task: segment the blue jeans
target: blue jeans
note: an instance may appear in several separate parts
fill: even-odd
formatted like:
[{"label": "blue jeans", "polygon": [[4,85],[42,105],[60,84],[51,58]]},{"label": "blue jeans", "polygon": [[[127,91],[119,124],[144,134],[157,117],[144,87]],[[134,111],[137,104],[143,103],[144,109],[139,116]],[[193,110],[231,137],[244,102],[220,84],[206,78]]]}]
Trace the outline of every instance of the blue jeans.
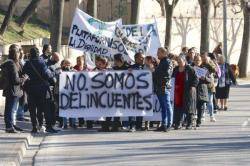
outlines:
[{"label": "blue jeans", "polygon": [[173,122],[173,112],[170,99],[170,90],[168,90],[164,93],[166,94],[158,95],[157,95],[162,111],[162,126],[167,127],[171,127]]},{"label": "blue jeans", "polygon": [[13,128],[13,125],[16,125],[16,114],[18,107],[19,101],[19,97],[11,96],[10,97],[6,97],[5,108],[4,117],[6,128],[7,129]]},{"label": "blue jeans", "polygon": [[210,117],[213,117],[214,115],[214,111],[213,98],[213,93],[212,92],[208,92],[209,99],[209,103],[208,101],[207,106],[209,111]]},{"label": "blue jeans", "polygon": [[24,110],[24,106],[19,104],[19,105],[16,116],[17,119],[23,119],[24,117],[24,112],[25,112]]}]

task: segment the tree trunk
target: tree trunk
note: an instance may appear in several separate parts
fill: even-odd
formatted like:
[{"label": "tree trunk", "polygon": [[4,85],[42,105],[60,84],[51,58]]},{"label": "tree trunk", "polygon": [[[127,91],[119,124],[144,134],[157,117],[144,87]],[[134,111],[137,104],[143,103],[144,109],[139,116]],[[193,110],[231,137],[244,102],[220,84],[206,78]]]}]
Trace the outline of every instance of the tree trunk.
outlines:
[{"label": "tree trunk", "polygon": [[167,5],[165,2],[166,16],[166,25],[165,40],[165,47],[169,48],[170,50],[171,46],[171,35],[172,23],[173,9],[172,5]]},{"label": "tree trunk", "polygon": [[139,16],[139,12],[140,0],[132,0],[131,3],[131,21],[130,19],[131,24],[137,24],[138,22]]},{"label": "tree trunk", "polygon": [[3,35],[7,29],[7,28],[9,24],[9,22],[10,22],[15,10],[16,4],[18,0],[11,0],[10,4],[9,5],[7,13],[4,19],[0,29],[0,36],[4,36]]},{"label": "tree trunk", "polygon": [[93,17],[97,18],[97,0],[88,0],[87,3],[87,13]]},{"label": "tree trunk", "polygon": [[201,13],[201,35],[200,46],[200,50],[201,54],[203,52],[208,52],[209,50],[209,21],[210,5],[210,0],[199,0],[200,7]]},{"label": "tree trunk", "polygon": [[166,47],[170,49],[171,47],[171,36],[172,22],[172,18],[174,9],[177,4],[179,0],[172,0],[172,4],[169,3],[169,0],[165,0],[166,20],[166,26],[165,41],[165,45],[164,43],[165,47]]},{"label": "tree trunk", "polygon": [[239,77],[242,78],[247,77],[247,76],[248,58],[250,50],[250,17],[250,9],[247,9],[246,2],[245,4],[244,0],[241,0],[242,8],[243,6],[244,22],[244,28],[242,42],[241,51],[239,60],[238,65],[240,69],[240,72]]},{"label": "tree trunk", "polygon": [[164,0],[157,0],[158,4],[159,3],[161,10],[161,16],[165,17],[165,4]]},{"label": "tree trunk", "polygon": [[41,1],[42,0],[32,0],[28,6],[23,12],[22,14],[17,21],[18,25],[22,28],[23,28],[25,24],[26,24],[29,19],[33,14],[37,8],[39,4]]},{"label": "tree trunk", "polygon": [[51,0],[51,31],[50,42],[52,47],[52,51],[55,52],[59,52],[61,47],[62,30],[63,20],[64,2],[64,0]]}]

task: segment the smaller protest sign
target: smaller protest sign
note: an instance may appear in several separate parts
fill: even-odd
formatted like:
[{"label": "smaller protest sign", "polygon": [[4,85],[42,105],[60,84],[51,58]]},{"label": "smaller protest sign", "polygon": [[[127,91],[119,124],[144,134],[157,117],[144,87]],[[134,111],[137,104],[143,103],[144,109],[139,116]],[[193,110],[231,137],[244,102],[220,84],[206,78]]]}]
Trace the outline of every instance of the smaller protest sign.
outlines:
[{"label": "smaller protest sign", "polygon": [[195,66],[194,69],[196,74],[198,78],[205,77],[208,71],[207,69],[206,71],[206,69]]}]

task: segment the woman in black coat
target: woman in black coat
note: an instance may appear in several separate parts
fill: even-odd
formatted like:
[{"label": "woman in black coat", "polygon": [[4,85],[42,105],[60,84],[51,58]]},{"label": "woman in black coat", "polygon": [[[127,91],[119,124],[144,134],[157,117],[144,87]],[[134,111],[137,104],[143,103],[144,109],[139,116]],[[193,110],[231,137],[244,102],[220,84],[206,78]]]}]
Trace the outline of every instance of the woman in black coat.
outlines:
[{"label": "woman in black coat", "polygon": [[22,97],[23,93],[21,86],[27,78],[28,77],[25,77],[21,78],[19,74],[20,74],[21,67],[19,63],[19,57],[20,53],[19,48],[18,46],[14,44],[10,46],[8,60],[4,62],[1,66],[1,68],[3,71],[6,82],[6,85],[3,90],[3,96],[7,97],[6,98],[5,105],[4,119],[6,127],[6,132],[9,133],[16,133],[16,131],[22,131],[22,129],[21,129],[15,125],[14,124],[14,117],[17,111],[20,97]]},{"label": "woman in black coat", "polygon": [[[225,62],[225,60],[224,56],[220,55],[218,58],[218,63],[220,67],[221,71],[221,76],[218,81],[218,83],[216,89],[216,96],[217,100],[220,100],[220,104],[221,104],[220,110],[224,110],[226,111],[228,107],[227,106],[227,99],[229,98],[229,94],[231,82],[235,85],[236,85],[236,80],[231,69],[229,64]],[[218,102],[217,103],[218,105]]]},{"label": "woman in black coat", "polygon": [[[180,56],[177,58],[178,64],[178,66],[174,68],[173,75],[175,79],[175,103],[174,117],[175,129],[181,128],[180,127],[180,122],[183,118],[183,114],[187,114],[187,124],[186,129],[192,129],[194,116],[196,113],[196,97],[197,99],[196,92],[196,88],[198,84],[198,79],[193,68],[189,65],[188,66],[184,56]],[[179,80],[183,80],[183,82],[178,82],[176,78],[178,78],[178,75],[183,72],[184,72],[184,78]],[[177,88],[182,85],[183,85],[183,93],[176,93],[178,90]],[[181,109],[177,109],[179,108],[177,106],[176,108],[177,100],[181,102],[180,104],[178,101],[178,105],[180,105]],[[177,94],[181,94],[179,95],[177,97]]]}]

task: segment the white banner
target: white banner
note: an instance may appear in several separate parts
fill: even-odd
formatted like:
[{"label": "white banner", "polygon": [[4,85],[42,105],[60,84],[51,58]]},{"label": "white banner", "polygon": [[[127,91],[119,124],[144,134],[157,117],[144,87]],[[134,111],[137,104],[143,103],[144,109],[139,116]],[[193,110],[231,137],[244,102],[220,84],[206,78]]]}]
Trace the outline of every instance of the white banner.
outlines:
[{"label": "white banner", "polygon": [[144,70],[135,70],[131,72],[127,71],[116,71],[94,72],[64,72],[60,75],[59,96],[59,115],[62,117],[110,117],[137,116],[153,116],[152,84],[152,75],[150,71]]},{"label": "white banner", "polygon": [[[156,23],[152,24],[134,25],[122,25],[121,19],[113,22],[104,22],[99,20],[92,17],[77,8],[72,23],[69,38],[69,47],[75,49],[92,54],[109,57],[110,58],[117,53],[121,53],[127,61],[134,61],[134,53],[141,52],[146,55],[156,56],[157,50],[160,46],[159,36],[157,30]],[[140,34],[138,33],[140,29]]]},{"label": "white banner", "polygon": [[71,27],[69,38],[69,42],[68,44],[70,48],[76,49],[84,52],[88,52],[92,54],[96,54],[98,55],[110,57],[116,53],[120,53],[124,55],[127,55],[126,49],[119,39],[115,37],[115,29],[117,25],[121,25],[121,19],[118,20],[113,22],[103,22],[90,16],[82,11],[78,9],[76,9],[76,10]]},{"label": "white banner", "polygon": [[149,43],[148,48],[145,54],[146,56],[150,56],[157,57],[157,52],[159,47],[161,47],[158,30],[157,28],[157,24],[156,22],[154,23],[146,24],[128,25],[123,25],[122,28],[129,38],[130,37],[131,37],[135,39],[141,40],[141,36],[142,37],[150,35],[150,39]]}]

